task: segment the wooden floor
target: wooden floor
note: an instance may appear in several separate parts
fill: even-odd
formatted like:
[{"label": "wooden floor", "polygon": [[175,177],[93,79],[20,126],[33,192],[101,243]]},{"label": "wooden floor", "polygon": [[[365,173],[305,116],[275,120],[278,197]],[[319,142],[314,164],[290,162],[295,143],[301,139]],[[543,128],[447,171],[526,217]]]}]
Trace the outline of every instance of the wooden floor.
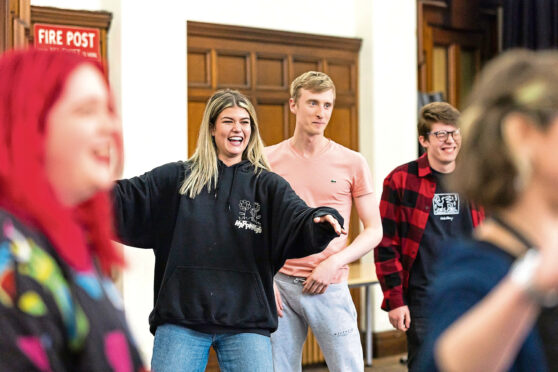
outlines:
[{"label": "wooden floor", "polygon": [[[373,361],[373,365],[365,368],[365,372],[406,372],[407,370],[406,366],[400,363],[400,359],[406,356],[406,354],[399,355],[375,359]],[[303,372],[328,372],[327,366],[323,365],[324,366],[320,366],[303,368]]]}]

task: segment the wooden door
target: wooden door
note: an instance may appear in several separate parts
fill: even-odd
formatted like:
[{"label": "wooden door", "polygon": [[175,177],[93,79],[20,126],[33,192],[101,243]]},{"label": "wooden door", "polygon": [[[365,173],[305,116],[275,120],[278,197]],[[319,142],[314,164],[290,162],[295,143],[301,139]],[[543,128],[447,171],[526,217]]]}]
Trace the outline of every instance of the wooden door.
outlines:
[{"label": "wooden door", "polygon": [[0,0],[0,53],[13,48],[21,48],[27,46],[27,37],[29,32],[30,22],[30,0]]},{"label": "wooden door", "polygon": [[498,5],[497,1],[464,0],[418,0],[417,4],[418,14],[418,61],[419,91],[426,92],[442,92],[446,101],[458,108],[463,108],[466,99],[476,75],[480,70],[483,64],[498,52],[498,34],[497,23]]},{"label": "wooden door", "polygon": [[[302,73],[311,70],[322,71],[328,74],[335,83],[337,95],[332,117],[326,131],[326,137],[358,152],[358,55],[361,43],[361,39],[343,38],[194,22],[188,22],[188,153],[190,157],[194,152],[205,103],[215,90],[225,88],[237,89],[249,97],[256,109],[262,138],[266,145],[272,145],[290,137],[294,133],[295,119],[288,107],[290,81]],[[313,336],[310,332],[303,354],[303,364],[311,364],[325,361]],[[358,219],[354,210],[351,218],[350,239],[359,232]],[[360,291],[352,292],[356,307],[360,309]],[[214,357],[210,357],[210,370],[218,370]]]}]

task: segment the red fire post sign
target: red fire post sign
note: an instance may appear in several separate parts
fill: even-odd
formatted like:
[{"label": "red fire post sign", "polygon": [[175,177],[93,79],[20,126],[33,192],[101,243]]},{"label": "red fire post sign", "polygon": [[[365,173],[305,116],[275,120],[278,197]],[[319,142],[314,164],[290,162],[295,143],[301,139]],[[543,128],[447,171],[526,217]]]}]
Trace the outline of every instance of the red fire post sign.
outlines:
[{"label": "red fire post sign", "polygon": [[71,51],[82,55],[91,58],[101,61],[100,48],[100,34],[98,29],[91,28],[71,27],[56,25],[34,24],[34,44],[35,48],[40,49],[52,50],[61,49]]}]

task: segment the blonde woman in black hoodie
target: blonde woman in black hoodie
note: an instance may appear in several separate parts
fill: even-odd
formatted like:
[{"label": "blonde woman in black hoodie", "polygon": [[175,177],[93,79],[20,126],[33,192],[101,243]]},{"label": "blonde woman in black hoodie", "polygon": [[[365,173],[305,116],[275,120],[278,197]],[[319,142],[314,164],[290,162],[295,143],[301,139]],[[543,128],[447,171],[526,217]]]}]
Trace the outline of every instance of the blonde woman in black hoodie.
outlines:
[{"label": "blonde woman in black hoodie", "polygon": [[271,172],[262,152],[263,148],[254,107],[244,95],[235,90],[223,90],[215,93],[208,101],[201,124],[196,153],[187,161],[166,164],[138,177],[117,182],[114,192],[118,236],[126,245],[155,250],[154,308],[149,319],[151,332],[155,334],[152,368],[155,372],[172,371],[205,371],[210,345],[216,350],[222,371],[273,371],[270,335],[277,328],[277,316],[273,288],[273,276],[288,258],[303,257],[323,250],[331,239],[345,232],[342,218],[336,210],[327,207],[309,208],[294,192],[284,179]]}]

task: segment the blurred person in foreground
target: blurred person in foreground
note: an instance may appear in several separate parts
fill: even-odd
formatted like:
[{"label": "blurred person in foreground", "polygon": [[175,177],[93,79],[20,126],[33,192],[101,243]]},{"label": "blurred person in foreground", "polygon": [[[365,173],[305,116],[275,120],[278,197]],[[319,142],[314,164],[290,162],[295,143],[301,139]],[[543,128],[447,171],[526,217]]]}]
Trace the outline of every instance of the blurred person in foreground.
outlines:
[{"label": "blurred person in foreground", "polygon": [[478,371],[533,371],[556,370],[558,366],[558,315],[556,310],[558,282],[558,163],[558,52],[541,52],[513,51],[502,55],[488,65],[474,86],[468,107],[462,116],[465,141],[462,148],[463,162],[458,163],[453,184],[467,198],[484,206],[492,217],[474,231],[474,239],[452,243],[447,249],[448,255],[443,259],[433,290],[433,304],[428,336],[418,362],[419,370]]},{"label": "blurred person in foreground", "polygon": [[118,181],[114,191],[116,218],[120,239],[130,246],[154,249],[155,258],[154,307],[149,319],[151,332],[155,335],[151,368],[154,372],[205,371],[210,347],[214,347],[222,371],[273,372],[273,365],[270,334],[276,330],[278,322],[272,278],[288,258],[302,257],[322,251],[332,239],[343,233],[343,218],[335,209],[326,207],[310,208],[296,194],[284,179],[271,172],[264,156],[255,109],[249,100],[238,91],[226,89],[215,92],[208,100],[200,128],[197,149],[189,160],[165,164],[137,177]]},{"label": "blurred person in foreground", "polygon": [[75,54],[31,50],[6,53],[0,59],[0,371],[140,371],[142,364],[124,319],[120,296],[107,275],[112,268],[122,266],[123,259],[112,243],[110,200],[106,192],[113,184],[114,174],[110,155],[113,148],[118,163],[122,162],[121,134],[110,96],[108,85],[100,65]]}]

